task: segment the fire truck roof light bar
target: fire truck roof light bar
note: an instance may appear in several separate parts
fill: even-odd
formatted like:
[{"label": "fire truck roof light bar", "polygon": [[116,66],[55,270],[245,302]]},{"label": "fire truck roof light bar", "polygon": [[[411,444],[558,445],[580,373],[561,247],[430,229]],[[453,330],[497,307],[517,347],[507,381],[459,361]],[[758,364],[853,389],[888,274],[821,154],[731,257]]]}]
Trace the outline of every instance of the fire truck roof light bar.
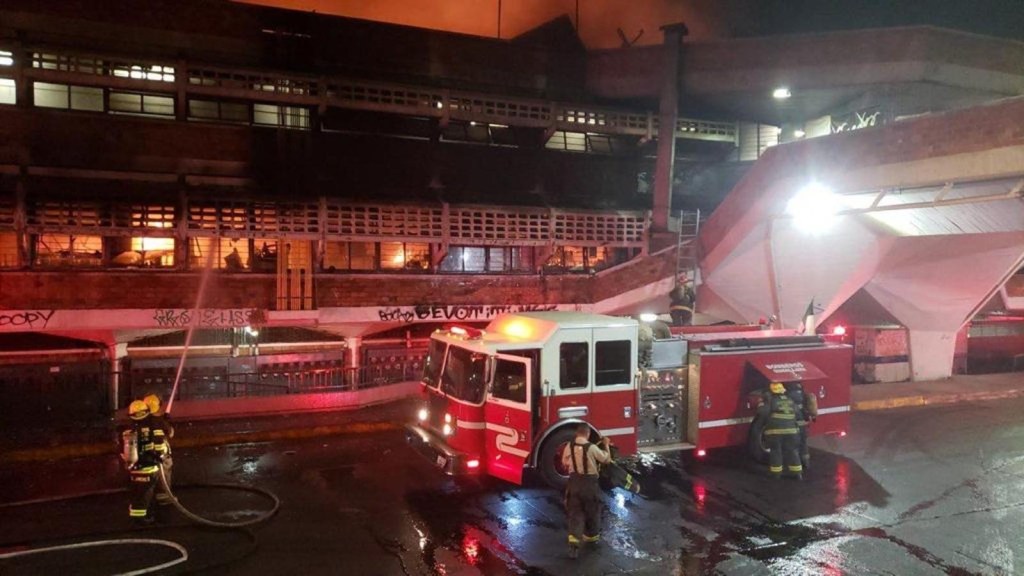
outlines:
[{"label": "fire truck roof light bar", "polygon": [[483,336],[483,330],[465,326],[453,326],[448,329],[450,333],[471,339],[477,339]]}]

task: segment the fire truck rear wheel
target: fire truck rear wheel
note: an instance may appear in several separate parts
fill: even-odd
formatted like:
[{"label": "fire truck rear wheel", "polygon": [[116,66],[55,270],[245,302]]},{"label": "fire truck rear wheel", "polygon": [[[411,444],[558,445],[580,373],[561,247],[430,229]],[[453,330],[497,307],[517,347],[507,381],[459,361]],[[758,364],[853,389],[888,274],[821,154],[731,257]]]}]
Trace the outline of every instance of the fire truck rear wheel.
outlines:
[{"label": "fire truck rear wheel", "polygon": [[573,440],[575,433],[570,426],[554,432],[545,442],[541,449],[538,467],[542,477],[547,484],[559,490],[564,489],[568,481],[569,471],[564,469],[561,463],[561,457],[565,446]]},{"label": "fire truck rear wheel", "polygon": [[757,462],[763,464],[768,463],[769,453],[769,449],[764,435],[764,431],[767,424],[767,418],[760,414],[754,418],[751,424],[748,436],[748,450],[752,458]]}]

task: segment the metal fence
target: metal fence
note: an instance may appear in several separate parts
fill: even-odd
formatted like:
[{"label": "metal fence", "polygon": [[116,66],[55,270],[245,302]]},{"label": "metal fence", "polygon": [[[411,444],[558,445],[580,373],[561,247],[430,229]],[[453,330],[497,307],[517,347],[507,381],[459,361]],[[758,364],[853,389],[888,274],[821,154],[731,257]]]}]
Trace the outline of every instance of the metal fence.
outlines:
[{"label": "metal fence", "polygon": [[[183,375],[179,385],[176,400],[201,400],[360,390],[403,382],[419,380],[422,372],[422,362],[418,360],[348,368],[337,367],[309,368],[296,371],[286,371],[270,369],[256,373],[238,373],[216,372]],[[124,373],[121,387],[121,403],[153,392],[166,398],[170,393],[174,383],[168,379],[155,382],[137,373]]]}]

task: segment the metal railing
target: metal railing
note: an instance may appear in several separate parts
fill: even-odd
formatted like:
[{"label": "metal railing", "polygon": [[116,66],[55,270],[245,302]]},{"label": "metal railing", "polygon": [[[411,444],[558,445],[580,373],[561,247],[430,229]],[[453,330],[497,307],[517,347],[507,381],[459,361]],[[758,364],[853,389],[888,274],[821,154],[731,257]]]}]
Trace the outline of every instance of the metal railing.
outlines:
[{"label": "metal railing", "polygon": [[[540,99],[347,78],[314,76],[278,71],[221,67],[183,62],[128,61],[121,57],[27,50],[14,53],[15,61],[26,60],[25,77],[37,81],[124,89],[133,87],[172,94],[180,90],[185,96],[302,106],[310,108],[323,106],[525,127],[537,127],[613,135],[654,136],[658,131],[658,116],[651,111],[615,109],[587,104],[559,102]],[[679,118],[675,137],[737,143],[737,123]]]},{"label": "metal railing", "polygon": [[[422,371],[422,361],[409,361],[386,364],[344,368],[340,367],[314,368],[297,371],[268,370],[257,373],[216,373],[184,375],[179,384],[176,401],[206,400],[330,392],[356,391],[405,382],[419,381]],[[145,375],[136,373],[122,373],[122,394],[119,402],[124,405],[132,399],[155,393],[165,398],[170,394],[172,383],[165,381],[159,384],[145,381]]]}]

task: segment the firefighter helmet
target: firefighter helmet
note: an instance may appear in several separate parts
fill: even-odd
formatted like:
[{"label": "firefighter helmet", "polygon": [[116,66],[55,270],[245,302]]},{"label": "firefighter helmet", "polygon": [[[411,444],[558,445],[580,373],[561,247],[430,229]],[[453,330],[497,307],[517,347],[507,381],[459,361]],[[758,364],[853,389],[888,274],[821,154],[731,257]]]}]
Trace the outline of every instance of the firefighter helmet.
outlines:
[{"label": "firefighter helmet", "polygon": [[785,387],[783,383],[779,382],[770,382],[770,391],[775,394],[785,394]]},{"label": "firefighter helmet", "polygon": [[130,405],[128,411],[130,418],[134,420],[141,420],[150,415],[150,410],[145,401],[141,400],[135,400]]},{"label": "firefighter helmet", "polygon": [[161,402],[159,397],[155,394],[148,394],[143,400],[149,410],[150,414],[158,414],[161,409]]}]

